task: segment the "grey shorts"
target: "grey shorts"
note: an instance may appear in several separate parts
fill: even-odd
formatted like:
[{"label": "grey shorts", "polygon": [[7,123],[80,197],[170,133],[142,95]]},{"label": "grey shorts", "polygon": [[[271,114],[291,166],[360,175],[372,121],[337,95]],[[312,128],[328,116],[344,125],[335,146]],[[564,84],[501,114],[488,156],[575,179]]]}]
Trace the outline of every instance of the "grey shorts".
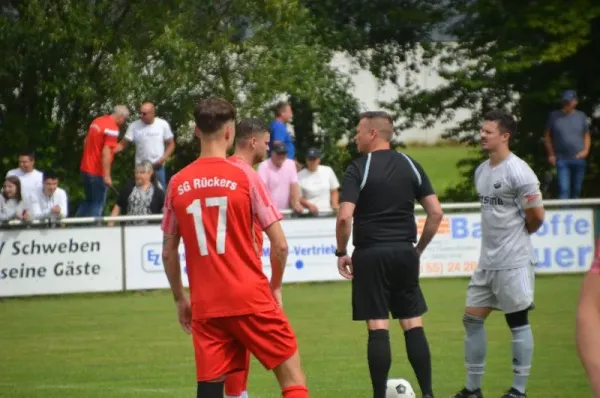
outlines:
[{"label": "grey shorts", "polygon": [[507,314],[521,311],[527,309],[533,308],[534,300],[535,265],[528,265],[523,267],[503,270],[495,270],[477,269],[472,276],[468,286],[466,303],[466,307],[491,308],[500,310]]}]

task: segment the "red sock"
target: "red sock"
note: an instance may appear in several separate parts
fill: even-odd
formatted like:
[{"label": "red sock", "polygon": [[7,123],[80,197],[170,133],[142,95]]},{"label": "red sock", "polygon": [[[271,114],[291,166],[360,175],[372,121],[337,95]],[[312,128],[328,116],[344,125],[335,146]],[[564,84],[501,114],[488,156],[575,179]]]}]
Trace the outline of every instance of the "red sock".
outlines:
[{"label": "red sock", "polygon": [[290,386],[282,390],[282,396],[285,398],[309,398],[308,389],[304,386],[296,385],[298,386]]},{"label": "red sock", "polygon": [[225,394],[229,396],[241,396],[244,391],[247,391],[248,369],[240,371],[234,373],[228,374],[225,379]]}]

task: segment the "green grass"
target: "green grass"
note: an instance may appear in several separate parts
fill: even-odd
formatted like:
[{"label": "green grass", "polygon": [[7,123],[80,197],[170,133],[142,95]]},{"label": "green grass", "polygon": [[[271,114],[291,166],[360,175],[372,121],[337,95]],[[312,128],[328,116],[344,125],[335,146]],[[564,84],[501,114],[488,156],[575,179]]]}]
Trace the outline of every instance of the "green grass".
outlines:
[{"label": "green grass", "polygon": [[[195,397],[194,364],[190,338],[179,329],[172,300],[166,291],[139,294],[87,295],[6,300],[0,303],[0,397],[20,398],[115,397]],[[366,357],[366,336],[364,324],[350,322],[349,283],[320,284],[289,285],[283,290],[286,310],[298,335],[301,353],[312,397],[323,398],[355,397],[362,398],[371,396]],[[573,326],[581,276],[538,277],[536,296],[538,307],[531,315],[535,339],[534,365],[529,387],[530,397],[587,397],[591,395],[575,352]],[[467,280],[463,279],[426,279],[422,283],[431,310],[424,319],[433,357],[434,384],[437,397],[447,397],[464,384],[462,311]],[[510,386],[512,378],[510,347],[511,335],[501,315],[493,314],[487,324],[489,346],[484,391],[487,397],[497,397]],[[273,377],[253,361],[250,379],[250,393],[252,398],[281,397]],[[393,367],[389,377],[405,377],[416,387],[416,382],[405,356],[404,341],[399,326],[392,330]]]},{"label": "green grass", "polygon": [[463,146],[410,146],[400,150],[413,158],[420,163],[428,175],[433,185],[435,192],[441,195],[445,192],[447,188],[457,185],[461,179],[460,171],[456,166],[457,162],[474,154],[474,149]]}]

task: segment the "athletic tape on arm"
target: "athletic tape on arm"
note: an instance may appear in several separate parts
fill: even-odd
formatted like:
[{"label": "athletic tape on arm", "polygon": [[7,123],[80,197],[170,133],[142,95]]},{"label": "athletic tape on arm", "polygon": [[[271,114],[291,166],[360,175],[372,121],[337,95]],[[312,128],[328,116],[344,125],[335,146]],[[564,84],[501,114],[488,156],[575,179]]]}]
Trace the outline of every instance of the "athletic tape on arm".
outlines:
[{"label": "athletic tape on arm", "polygon": [[537,192],[525,195],[521,198],[521,204],[523,209],[526,209],[543,207],[543,199],[540,190],[537,190]]}]

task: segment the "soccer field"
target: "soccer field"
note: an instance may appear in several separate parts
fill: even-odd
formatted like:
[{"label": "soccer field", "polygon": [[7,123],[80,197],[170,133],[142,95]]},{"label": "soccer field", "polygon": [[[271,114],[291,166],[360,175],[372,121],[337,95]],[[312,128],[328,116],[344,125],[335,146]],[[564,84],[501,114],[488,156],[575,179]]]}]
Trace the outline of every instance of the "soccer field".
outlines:
[{"label": "soccer field", "polygon": [[[195,397],[193,352],[190,338],[180,330],[170,294],[161,291],[135,294],[85,295],[5,300],[0,302],[0,397],[20,398],[39,397]],[[298,335],[301,353],[312,397],[321,398],[357,397],[364,398],[371,396],[366,357],[366,334],[364,324],[350,321],[350,285],[346,283],[286,285],[284,289],[285,308]],[[530,315],[536,342],[529,395],[534,398],[567,397],[582,398],[591,396],[574,348],[574,325],[576,304],[582,275],[538,277],[536,290],[537,309]],[[431,310],[425,319],[433,360],[434,387],[437,397],[447,397],[464,385],[462,310],[467,279],[425,279],[422,284]],[[501,315],[493,314],[487,324],[489,346],[484,391],[487,397],[497,397],[509,387],[512,379],[510,348],[511,335]],[[249,388],[251,398],[280,397],[273,376],[253,361]],[[398,326],[392,331],[393,365],[390,377],[405,377],[419,390],[405,355],[404,338]]]}]

